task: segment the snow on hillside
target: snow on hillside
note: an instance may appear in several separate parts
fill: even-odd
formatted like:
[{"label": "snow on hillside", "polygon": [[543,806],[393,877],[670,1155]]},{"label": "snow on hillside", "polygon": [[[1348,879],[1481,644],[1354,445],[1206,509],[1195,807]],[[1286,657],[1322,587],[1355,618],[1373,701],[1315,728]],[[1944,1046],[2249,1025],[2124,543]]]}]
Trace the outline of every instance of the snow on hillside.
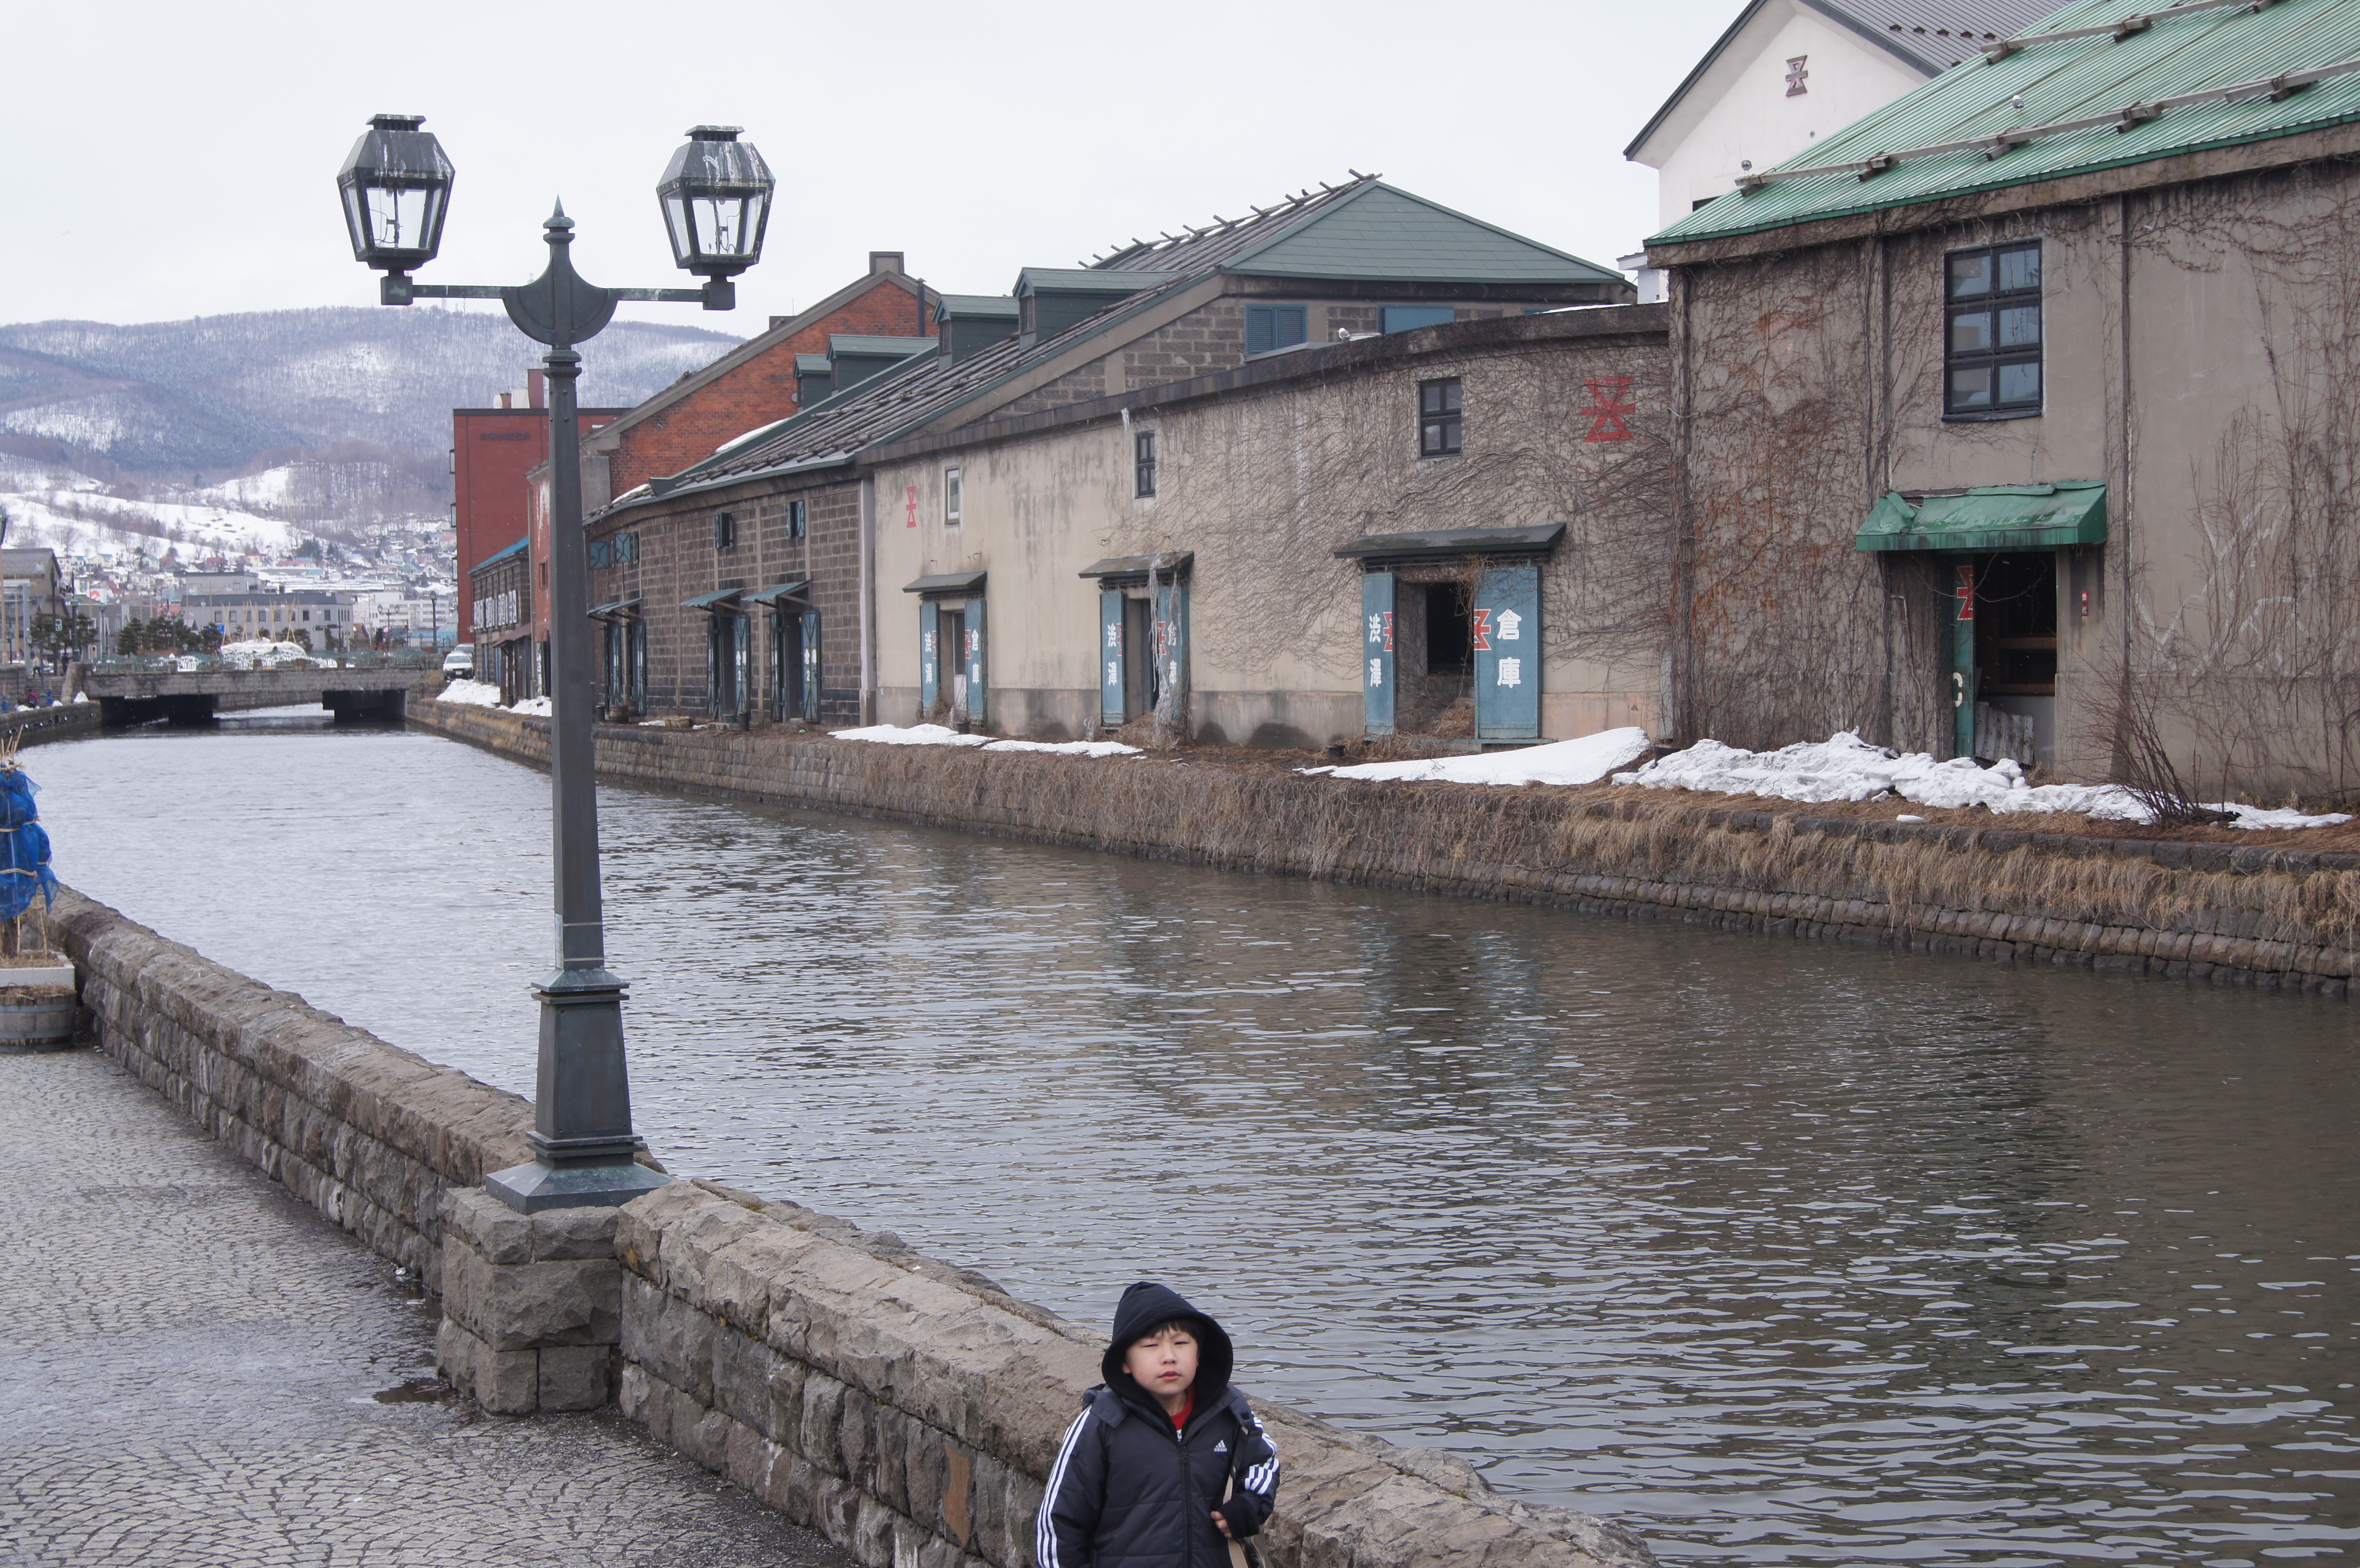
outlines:
[{"label": "snow on hillside", "polygon": [[311,534],[293,523],[216,501],[180,502],[118,498],[100,490],[37,485],[17,488],[21,479],[0,479],[0,505],[10,516],[7,541],[11,546],[48,546],[62,556],[93,555],[145,546],[152,554],[160,540],[177,545],[181,555],[249,553],[277,559],[290,552]]}]

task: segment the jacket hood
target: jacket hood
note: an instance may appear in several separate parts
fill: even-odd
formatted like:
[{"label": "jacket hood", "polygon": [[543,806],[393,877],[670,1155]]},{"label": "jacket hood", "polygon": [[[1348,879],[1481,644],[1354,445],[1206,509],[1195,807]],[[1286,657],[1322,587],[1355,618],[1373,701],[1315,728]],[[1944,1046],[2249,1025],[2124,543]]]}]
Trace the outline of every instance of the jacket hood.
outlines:
[{"label": "jacket hood", "polygon": [[1153,1281],[1139,1281],[1128,1287],[1118,1302],[1109,1347],[1102,1358],[1101,1372],[1109,1388],[1121,1395],[1152,1399],[1123,1366],[1130,1345],[1161,1324],[1177,1319],[1188,1322],[1197,1333],[1200,1363],[1195,1388],[1196,1409],[1208,1410],[1220,1401],[1229,1386],[1233,1367],[1233,1347],[1229,1337],[1218,1323],[1168,1287]]}]

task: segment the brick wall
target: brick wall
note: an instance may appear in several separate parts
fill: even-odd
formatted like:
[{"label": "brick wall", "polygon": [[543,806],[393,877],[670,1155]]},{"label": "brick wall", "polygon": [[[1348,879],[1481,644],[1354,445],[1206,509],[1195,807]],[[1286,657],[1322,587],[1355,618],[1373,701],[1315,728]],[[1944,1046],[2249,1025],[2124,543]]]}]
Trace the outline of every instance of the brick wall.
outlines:
[{"label": "brick wall", "polygon": [[933,336],[934,320],[911,291],[884,275],[878,275],[862,294],[824,318],[771,344],[673,404],[620,430],[609,463],[613,495],[620,495],[650,479],[676,474],[736,437],[796,412],[795,354],[825,353],[830,334]]},{"label": "brick wall", "polygon": [[[842,485],[734,499],[695,498],[663,512],[646,506],[593,527],[593,540],[610,540],[619,532],[637,534],[637,560],[591,572],[593,604],[639,598],[647,631],[647,711],[705,714],[710,707],[706,614],[681,607],[689,599],[722,589],[755,590],[799,578],[812,580],[811,600],[822,615],[823,721],[857,723],[859,706],[859,511],[858,485]],[[749,651],[757,699],[767,713],[772,682],[774,616],[756,611]],[[736,516],[737,543],[726,550],[714,547],[715,517],[725,510]],[[789,503],[806,503],[805,538],[790,537]]]}]

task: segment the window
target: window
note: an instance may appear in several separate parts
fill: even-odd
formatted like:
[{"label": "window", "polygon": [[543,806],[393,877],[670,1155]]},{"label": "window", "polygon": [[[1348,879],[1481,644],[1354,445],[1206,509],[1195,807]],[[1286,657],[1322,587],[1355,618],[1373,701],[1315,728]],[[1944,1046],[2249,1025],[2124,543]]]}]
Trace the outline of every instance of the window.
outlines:
[{"label": "window", "polygon": [[951,467],[945,470],[945,521],[946,526],[957,526],[961,520],[962,491],[962,476],[960,467]]},{"label": "window", "polygon": [[602,570],[611,568],[614,564],[614,549],[611,540],[594,539],[588,542],[588,565],[591,570]]},{"label": "window", "polygon": [[1306,308],[1302,306],[1259,305],[1246,307],[1246,353],[1250,355],[1275,351],[1305,343],[1307,337]]},{"label": "window", "polygon": [[1457,311],[1451,306],[1390,306],[1382,308],[1381,315],[1381,331],[1385,334],[1423,327],[1452,323],[1456,319]]},{"label": "window", "polygon": [[1429,457],[1459,453],[1461,449],[1462,427],[1461,406],[1461,382],[1458,377],[1419,384],[1419,456]]},{"label": "window", "polygon": [[727,550],[734,547],[737,539],[736,519],[733,512],[716,513],[714,523],[714,543],[716,550]]},{"label": "window", "polygon": [[1965,417],[2038,413],[2042,406],[2040,246],[2037,242],[1952,253],[1946,259],[1945,415]]},{"label": "window", "polygon": [[615,564],[619,565],[635,563],[637,559],[637,534],[633,531],[616,534],[612,541]]},{"label": "window", "polygon": [[805,538],[807,523],[806,502],[802,500],[788,502],[787,508],[788,538],[792,539]]},{"label": "window", "polygon": [[1142,430],[1136,433],[1134,440],[1136,496],[1151,497],[1156,495],[1157,469],[1157,436],[1154,430]]}]

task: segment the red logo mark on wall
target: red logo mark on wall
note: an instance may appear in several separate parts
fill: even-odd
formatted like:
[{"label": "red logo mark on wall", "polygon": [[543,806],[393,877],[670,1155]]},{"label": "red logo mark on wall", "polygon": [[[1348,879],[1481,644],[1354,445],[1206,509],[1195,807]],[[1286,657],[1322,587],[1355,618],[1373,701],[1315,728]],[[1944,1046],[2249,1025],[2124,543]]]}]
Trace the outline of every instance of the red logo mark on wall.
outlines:
[{"label": "red logo mark on wall", "polygon": [[1489,639],[1492,612],[1490,608],[1477,607],[1472,612],[1472,648],[1474,651],[1491,651],[1491,646]]},{"label": "red logo mark on wall", "polygon": [[1583,439],[1585,442],[1617,441],[1633,439],[1633,434],[1623,417],[1636,411],[1636,403],[1628,397],[1634,378],[1620,377],[1585,383],[1593,402],[1581,411],[1592,420]]},{"label": "red logo mark on wall", "polygon": [[918,494],[916,485],[912,485],[906,487],[907,517],[906,528],[915,529],[918,526]]},{"label": "red logo mark on wall", "polygon": [[1394,613],[1387,610],[1383,615],[1383,648],[1385,651],[1393,651]]},{"label": "red logo mark on wall", "polygon": [[1972,622],[1975,618],[1975,592],[1974,567],[1971,564],[1961,564],[1957,567],[1959,588],[1959,608],[1956,618],[1960,622]]}]

